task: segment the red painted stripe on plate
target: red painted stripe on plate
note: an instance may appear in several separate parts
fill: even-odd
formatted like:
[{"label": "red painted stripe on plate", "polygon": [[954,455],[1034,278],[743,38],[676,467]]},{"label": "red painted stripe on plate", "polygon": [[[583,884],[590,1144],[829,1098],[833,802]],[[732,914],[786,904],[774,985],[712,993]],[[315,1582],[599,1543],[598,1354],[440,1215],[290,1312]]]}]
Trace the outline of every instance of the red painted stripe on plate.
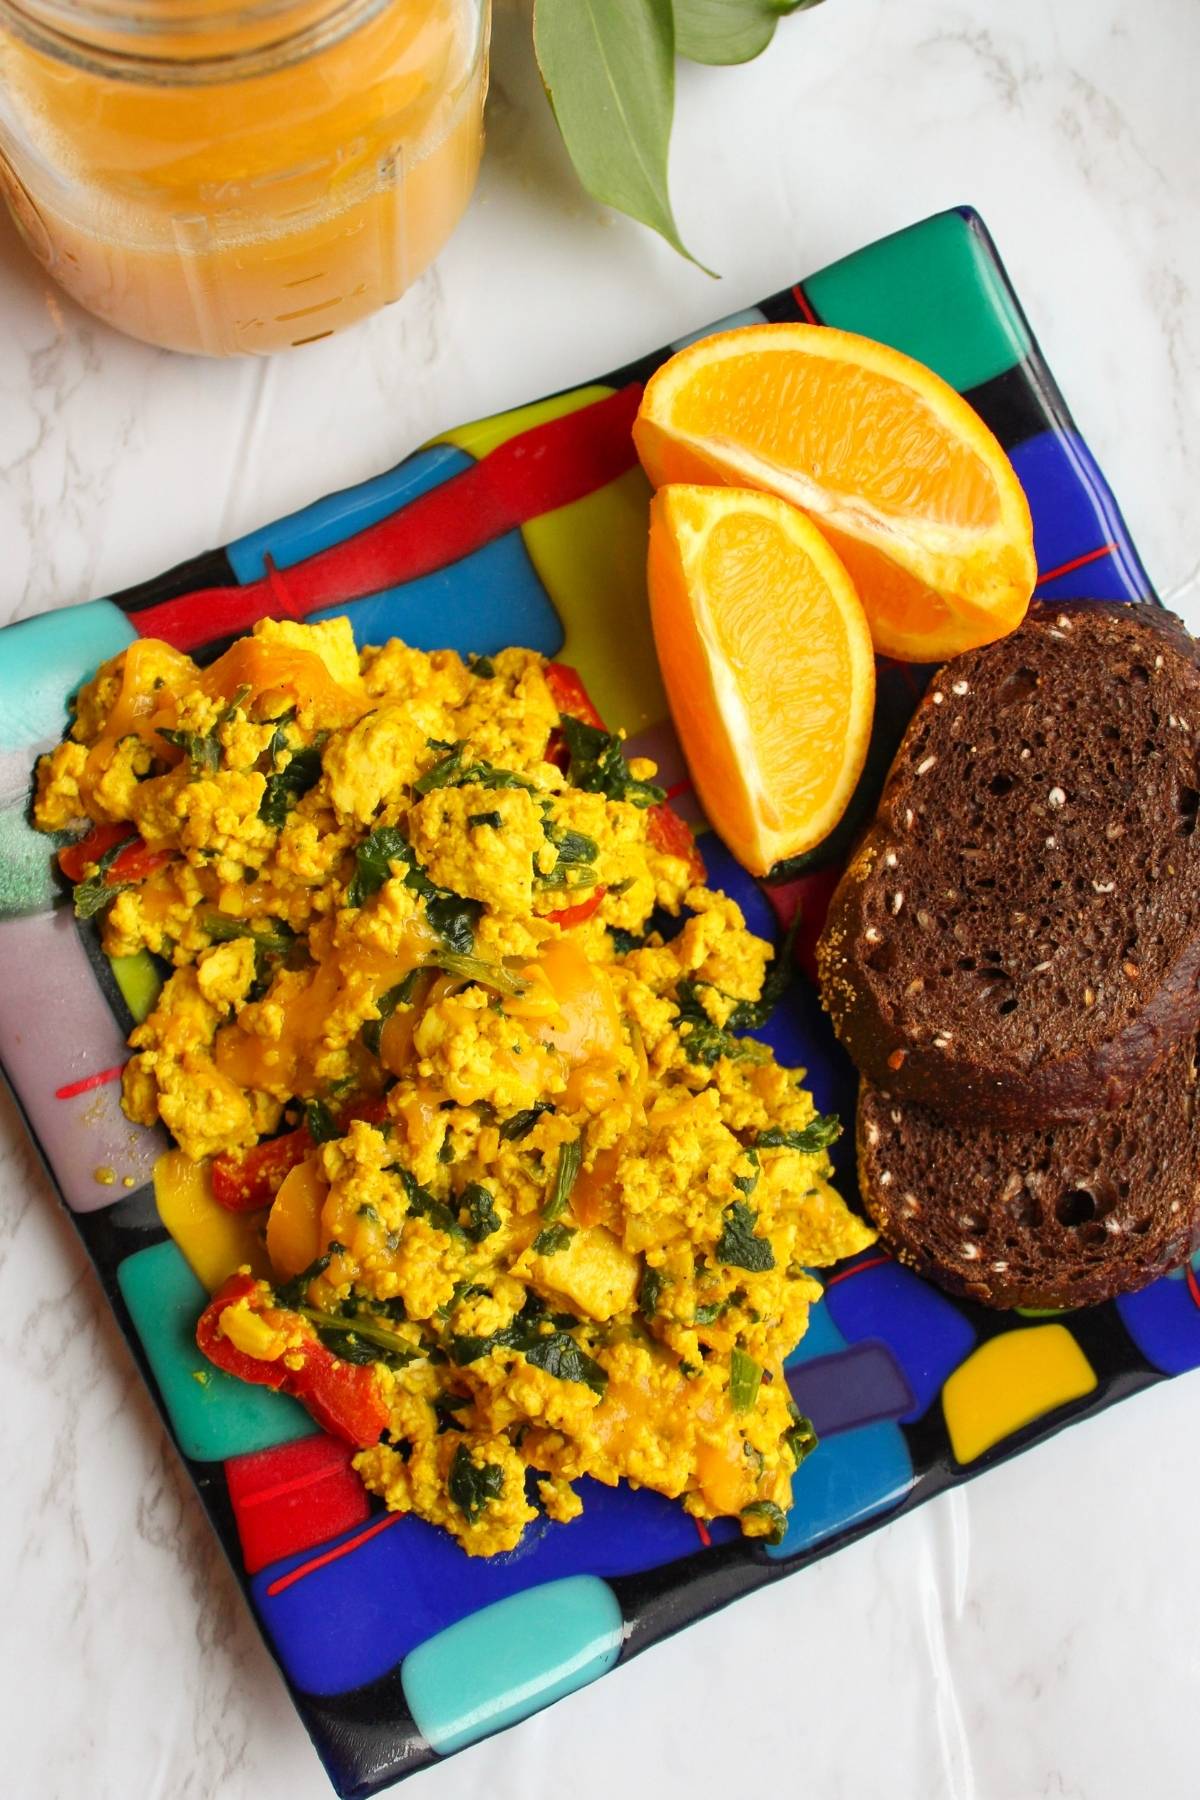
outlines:
[{"label": "red painted stripe on plate", "polygon": [[61,1100],[71,1099],[83,1093],[107,1084],[121,1077],[125,1065],[121,1064],[62,1086],[55,1090],[55,1098]]},{"label": "red painted stripe on plate", "polygon": [[342,1461],[329,1463],[263,1489],[247,1493],[239,1497],[238,1505],[245,1510],[274,1501],[282,1497],[328,1479],[344,1475],[346,1466]]},{"label": "red painted stripe on plate", "polygon": [[792,288],[792,295],[805,320],[811,324],[817,324],[821,322],[817,317],[801,285],[797,284]]},{"label": "red painted stripe on plate", "polygon": [[268,1597],[274,1597],[308,1575],[350,1553],[375,1536],[396,1523],[404,1515],[397,1512],[389,1513],[343,1544],[305,1562],[270,1584],[266,1591]]},{"label": "red painted stripe on plate", "polygon": [[1117,547],[1115,543],[1107,543],[1039,575],[1036,586],[1040,586],[1052,580],[1100,560],[1114,552]]},{"label": "red painted stripe on plate", "polygon": [[1190,1296],[1195,1306],[1200,1310],[1200,1286],[1197,1282],[1196,1275],[1189,1260],[1184,1265],[1184,1272]]},{"label": "red painted stripe on plate", "polygon": [[884,1253],[867,1261],[841,1271],[824,1282],[826,1289],[862,1272],[890,1264],[893,1259]]},{"label": "red painted stripe on plate", "polygon": [[178,649],[191,650],[213,639],[242,632],[263,616],[302,619],[319,609],[347,603],[430,574],[466,557],[527,522],[603,488],[636,466],[631,430],[643,389],[635,383],[562,417],[521,432],[451,478],[348,539],[288,566],[285,582],[272,564],[262,578],[244,585],[204,590],[149,606],[130,617],[140,635],[162,637]]},{"label": "red painted stripe on plate", "polygon": [[711,1547],[712,1540],[711,1534],[705,1521],[697,1517],[693,1517],[693,1522],[696,1528],[702,1544],[706,1548]]},{"label": "red painted stripe on plate", "polygon": [[692,790],[692,781],[686,777],[669,786],[666,791],[667,799],[672,800]]}]

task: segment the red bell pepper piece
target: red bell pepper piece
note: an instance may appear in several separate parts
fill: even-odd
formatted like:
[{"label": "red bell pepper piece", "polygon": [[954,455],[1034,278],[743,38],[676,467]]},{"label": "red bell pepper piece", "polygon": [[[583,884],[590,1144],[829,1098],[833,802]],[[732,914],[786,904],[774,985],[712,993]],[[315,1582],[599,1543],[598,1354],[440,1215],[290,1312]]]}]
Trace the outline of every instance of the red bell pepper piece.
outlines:
[{"label": "red bell pepper piece", "polygon": [[110,882],[140,882],[173,858],[173,852],[166,850],[153,851],[148,849],[129,822],[95,824],[83,838],[63,848],[58,854],[59,868],[73,884],[84,880],[88,864],[95,864],[116,845],[132,838],[109,865],[106,873]]},{"label": "red bell pepper piece", "polygon": [[596,887],[588,898],[574,905],[545,915],[548,920],[564,928],[569,928],[584,922],[595,914],[607,890],[602,884]]},{"label": "red bell pepper piece", "polygon": [[[232,1213],[251,1213],[269,1207],[286,1176],[315,1146],[306,1124],[296,1130],[258,1144],[243,1153],[218,1153],[211,1165],[212,1193],[218,1204]],[[376,1095],[354,1101],[337,1115],[343,1127],[357,1119],[373,1124],[380,1124],[387,1116],[386,1096]]]},{"label": "red bell pepper piece", "polygon": [[573,667],[554,661],[549,661],[544,671],[548,687],[560,714],[569,715],[598,729],[604,729],[603,721],[592,702],[580,675]]},{"label": "red bell pepper piece", "polygon": [[232,1213],[248,1213],[258,1211],[270,1205],[285,1177],[313,1147],[313,1140],[305,1125],[291,1132],[258,1144],[246,1152],[217,1154],[211,1166],[212,1193],[218,1204]]},{"label": "red bell pepper piece", "polygon": [[[299,1364],[293,1369],[283,1357],[270,1361],[258,1359],[240,1350],[221,1330],[222,1315],[230,1305],[262,1290],[252,1276],[239,1273],[230,1277],[203,1311],[196,1329],[197,1346],[216,1367],[248,1383],[263,1385],[296,1398],[323,1429],[364,1450],[376,1444],[389,1421],[388,1410],[372,1366],[347,1363],[333,1355],[310,1330],[310,1335],[292,1356]],[[261,1309],[273,1305],[269,1292],[263,1296]]]},{"label": "red bell pepper piece", "polygon": [[695,881],[704,882],[708,877],[703,859],[690,826],[665,801],[650,808],[648,816],[648,838],[651,845],[661,853],[668,854],[688,860]]}]

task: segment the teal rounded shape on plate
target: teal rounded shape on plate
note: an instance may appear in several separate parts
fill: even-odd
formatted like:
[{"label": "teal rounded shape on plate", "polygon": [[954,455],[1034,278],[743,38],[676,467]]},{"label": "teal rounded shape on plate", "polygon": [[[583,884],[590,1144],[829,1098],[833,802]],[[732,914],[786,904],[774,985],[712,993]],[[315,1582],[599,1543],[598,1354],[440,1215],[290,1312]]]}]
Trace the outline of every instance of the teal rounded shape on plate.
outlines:
[{"label": "teal rounded shape on plate", "polygon": [[517,1593],[461,1620],[419,1646],[405,1658],[400,1669],[404,1695],[419,1729],[438,1754],[447,1755],[519,1721],[606,1673],[618,1660],[626,1625],[614,1591],[599,1577],[580,1575]]},{"label": "teal rounded shape on plate", "polygon": [[1010,289],[997,267],[981,231],[958,211],[947,211],[874,243],[803,280],[803,291],[822,323],[877,339],[926,364],[962,393],[1008,371],[1024,359],[1030,348],[1029,333]]},{"label": "teal rounded shape on plate", "polygon": [[102,662],[128,646],[138,635],[128,618],[113,601],[100,600],[72,607],[66,617],[54,611],[6,627],[0,670],[0,751],[32,746],[60,735],[67,720],[67,701]]},{"label": "teal rounded shape on plate", "polygon": [[245,1384],[211,1366],[195,1343],[196,1322],[210,1297],[172,1241],[136,1252],[118,1267],[117,1282],[156,1381],[181,1451],[194,1461],[215,1461],[270,1448],[315,1433],[313,1420],[294,1400],[272,1390]]}]

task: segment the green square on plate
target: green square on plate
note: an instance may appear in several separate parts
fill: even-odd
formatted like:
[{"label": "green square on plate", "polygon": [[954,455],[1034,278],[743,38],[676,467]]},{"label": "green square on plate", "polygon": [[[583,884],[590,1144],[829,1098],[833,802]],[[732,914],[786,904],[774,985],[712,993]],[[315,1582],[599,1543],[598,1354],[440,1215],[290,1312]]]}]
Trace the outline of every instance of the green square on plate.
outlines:
[{"label": "green square on plate", "polygon": [[803,290],[822,323],[876,338],[926,364],[962,393],[1020,364],[1031,347],[1027,328],[982,239],[959,211],[948,211],[880,240],[830,266],[802,282]]},{"label": "green square on plate", "polygon": [[248,1385],[212,1367],[194,1342],[196,1323],[209,1297],[173,1242],[165,1242],[135,1253],[119,1266],[117,1282],[165,1403],[180,1449],[194,1461],[214,1461],[266,1449],[315,1433],[313,1419],[294,1401],[270,1389]]}]

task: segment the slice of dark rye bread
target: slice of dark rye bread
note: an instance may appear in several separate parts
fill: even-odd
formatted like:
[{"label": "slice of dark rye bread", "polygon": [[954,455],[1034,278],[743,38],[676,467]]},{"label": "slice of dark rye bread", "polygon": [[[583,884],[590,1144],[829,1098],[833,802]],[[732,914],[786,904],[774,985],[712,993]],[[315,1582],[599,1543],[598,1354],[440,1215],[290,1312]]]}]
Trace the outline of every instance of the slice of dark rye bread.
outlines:
[{"label": "slice of dark rye bread", "polygon": [[946,1124],[920,1105],[905,1102],[863,1080],[856,1124],[862,1201],[886,1244],[900,1260],[955,1293],[997,1308],[1081,1306],[1137,1289],[1179,1264],[1200,1244],[1200,1095],[1197,1091],[1197,1044],[1191,1037],[1173,1048],[1125,1105],[1092,1121],[1022,1132]]},{"label": "slice of dark rye bread", "polygon": [[899,748],[877,812],[836,890],[818,949],[822,999],[853,1061],[874,1082],[958,1121],[1023,1126],[1085,1118],[1114,1105],[1200,1020],[1200,654],[1180,622],[1157,606],[1077,602],[1034,606],[1017,633],[952,661],[935,677]]}]

